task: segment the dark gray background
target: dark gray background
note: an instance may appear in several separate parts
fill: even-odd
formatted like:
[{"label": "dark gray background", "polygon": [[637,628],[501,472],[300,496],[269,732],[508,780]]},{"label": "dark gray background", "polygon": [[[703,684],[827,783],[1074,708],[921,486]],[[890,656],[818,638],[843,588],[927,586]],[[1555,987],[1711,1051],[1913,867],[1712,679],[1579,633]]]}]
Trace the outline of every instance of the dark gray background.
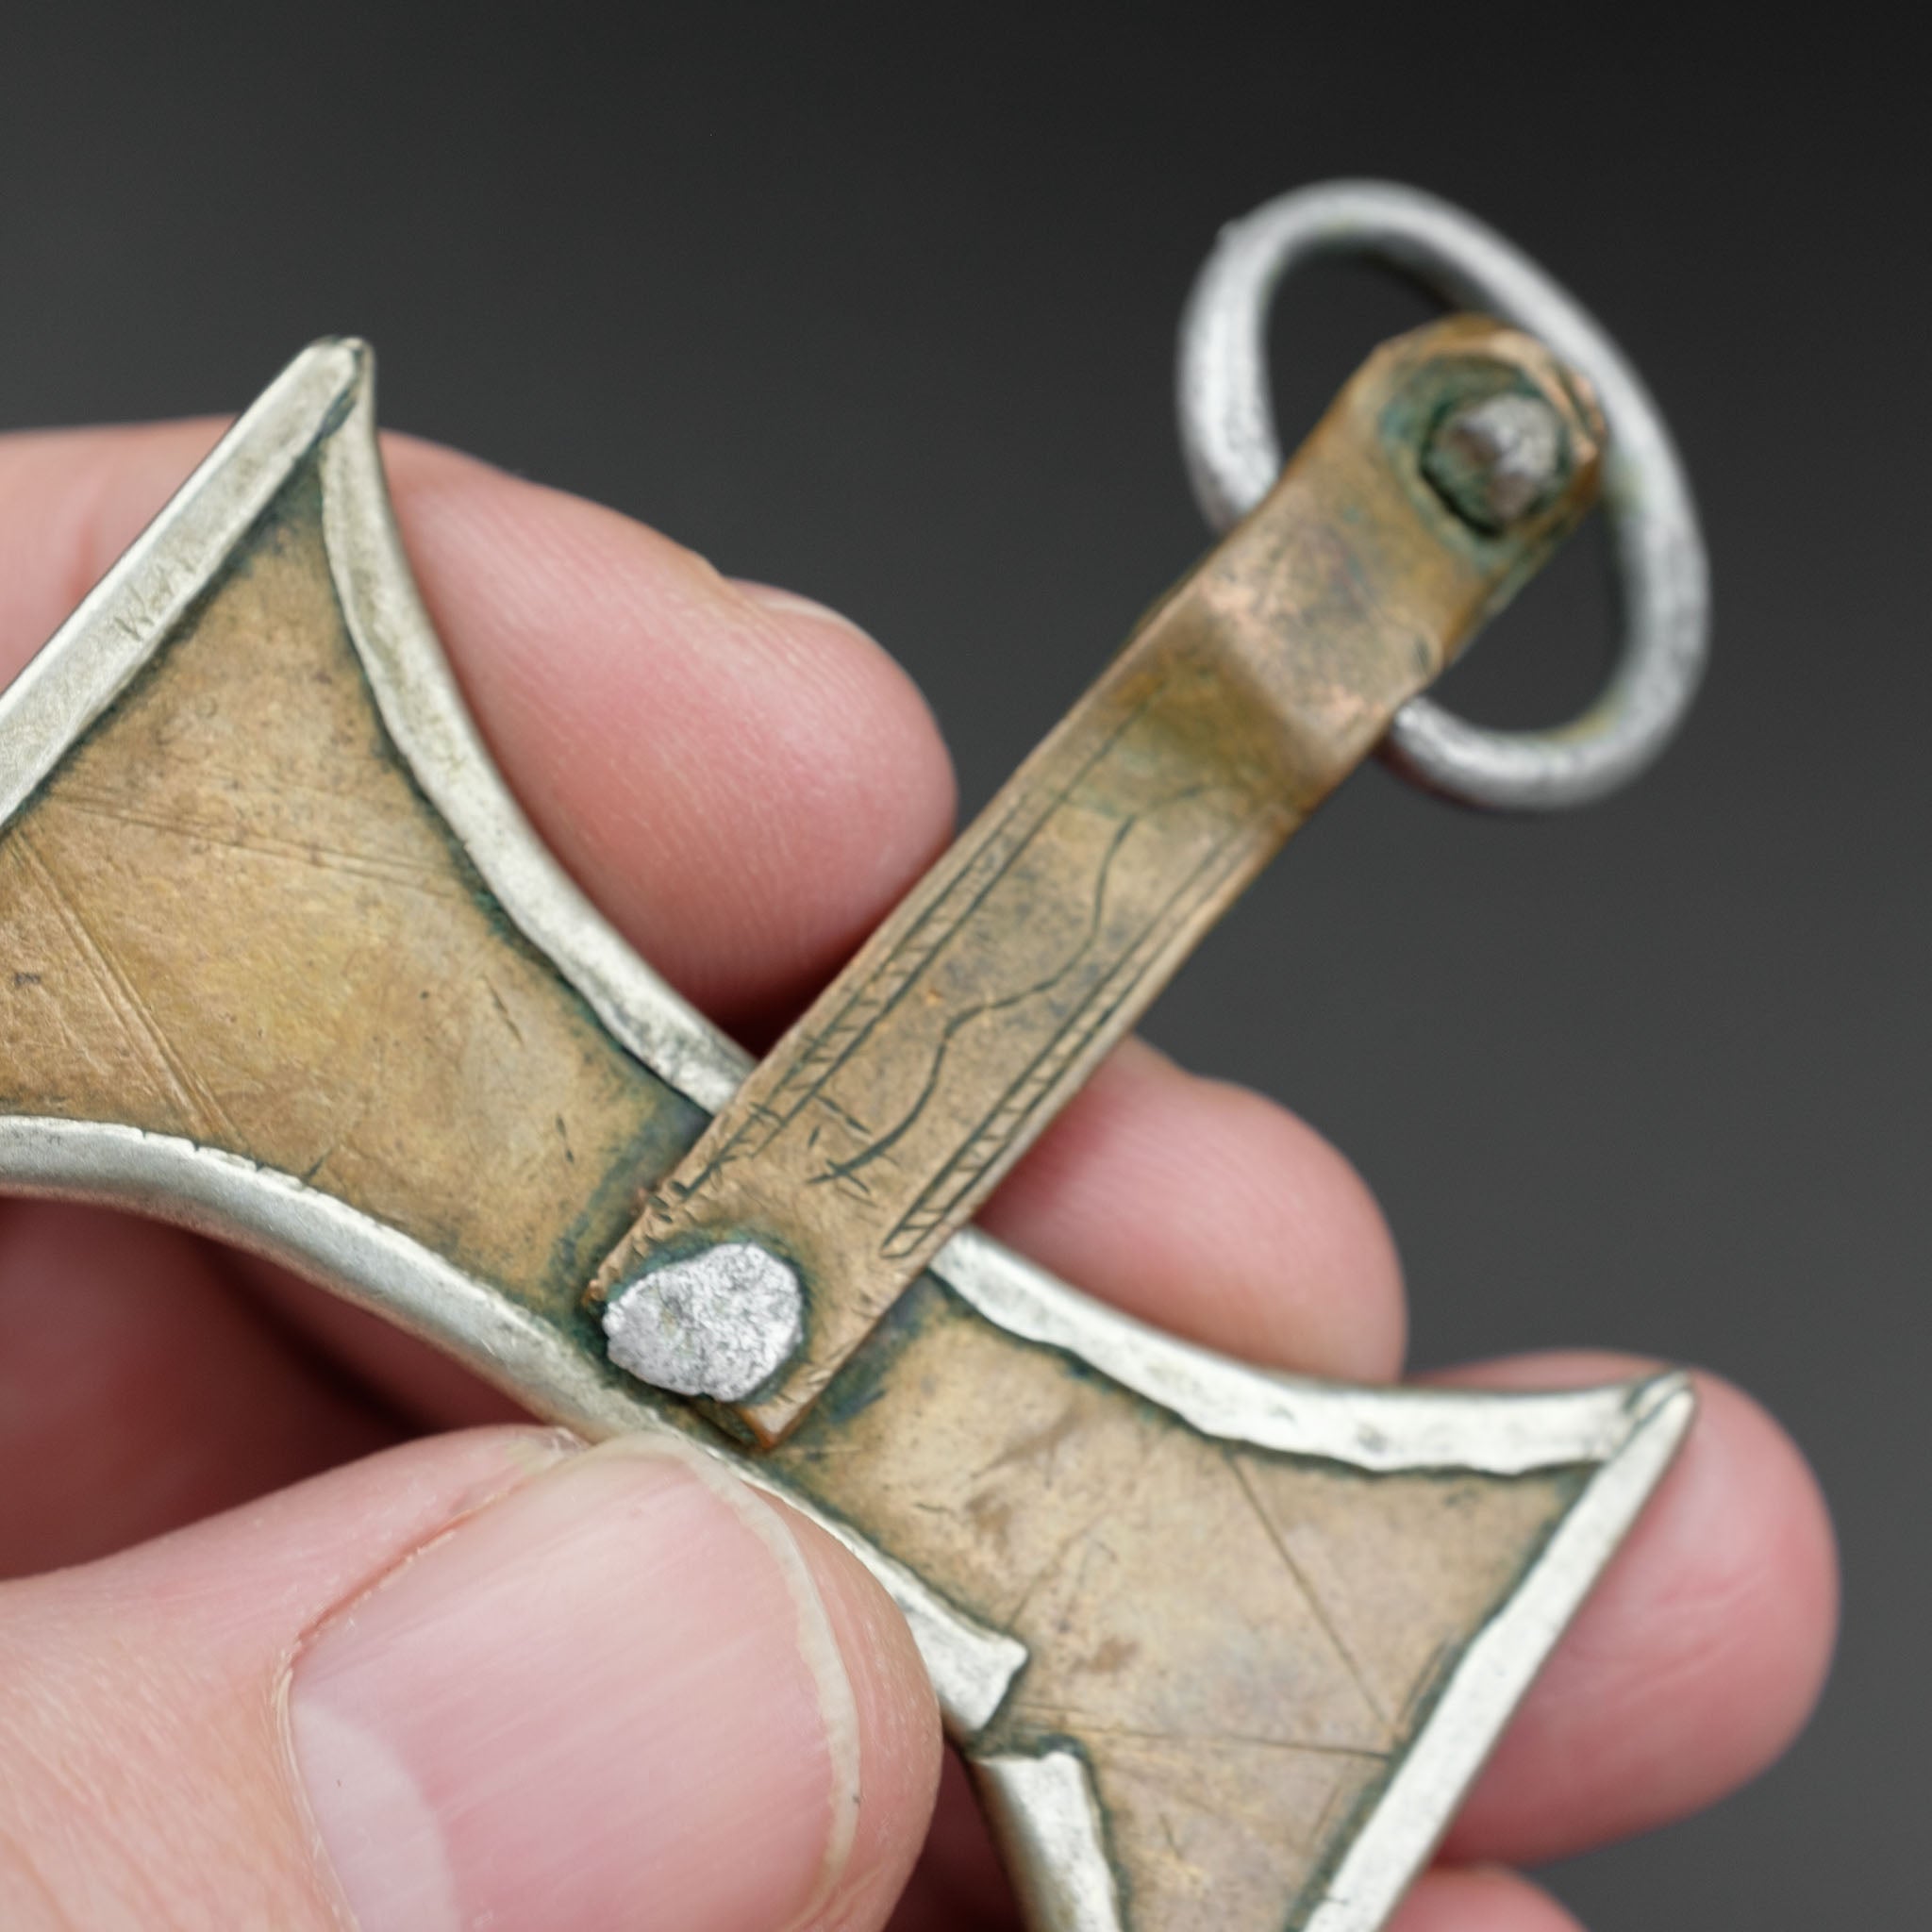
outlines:
[{"label": "dark gray background", "polygon": [[[1350,1152],[1388,1204],[1413,1280],[1419,1360],[1593,1341],[1723,1365],[1783,1413],[1821,1470],[1841,1523],[1849,1584],[1843,1651],[1821,1717],[1785,1766],[1711,1817],[1560,1869],[1553,1882],[1594,1925],[1801,1928],[1915,1923],[1906,1874],[1927,1798],[1925,1337],[1926,791],[1924,115],[1904,54],[1828,19],[1813,42],[1586,9],[1376,8],[1324,7],[546,9],[8,8],[0,41],[0,425],[234,409],[309,337],[350,329],[381,349],[384,419],[623,507],[751,574],[842,606],[912,666],[956,745],[969,804],[980,800],[1204,541],[1174,456],[1169,381],[1177,305],[1219,223],[1289,185],[1346,171],[1414,180],[1468,204],[1543,258],[1621,336],[1675,423],[1708,517],[1720,606],[1712,680],[1682,743],[1638,791],[1579,817],[1526,825],[1456,814],[1372,770],[1353,785],[1190,968],[1151,1027],[1177,1054],[1286,1097]],[[1452,694],[1487,722],[1541,724],[1582,701],[1607,648],[1599,548],[1582,544],[1456,675]],[[1374,338],[1426,311],[1368,273],[1335,269],[1291,291],[1276,333],[1282,415],[1291,441]]]}]

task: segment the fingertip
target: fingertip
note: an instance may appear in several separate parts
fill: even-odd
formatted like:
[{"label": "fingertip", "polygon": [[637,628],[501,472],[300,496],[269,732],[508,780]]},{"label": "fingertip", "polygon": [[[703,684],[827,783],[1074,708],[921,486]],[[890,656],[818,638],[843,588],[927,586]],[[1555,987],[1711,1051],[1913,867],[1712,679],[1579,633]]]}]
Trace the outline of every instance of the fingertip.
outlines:
[{"label": "fingertip", "polygon": [[923,1834],[937,1770],[933,1697],[902,1619],[852,1557],[821,1532],[676,1441],[640,1435],[556,1465],[469,1518],[325,1621],[295,1659],[288,1703],[291,1751],[332,1877],[364,1932],[467,1924],[612,1924],[634,1909],[641,1871],[664,1921],[741,1932],[777,1924],[882,1924]]},{"label": "fingertip", "polygon": [[1426,1874],[1389,1922],[1388,1932],[1583,1932],[1578,1922],[1545,1891],[1514,1873],[1492,1867],[1441,1868]]},{"label": "fingertip", "polygon": [[787,1508],[785,1518],[815,1579],[850,1682],[858,1724],[859,1758],[859,1808],[849,1852],[836,1885],[837,1908],[829,1917],[842,1931],[884,1924],[906,1887],[930,1824],[942,1758],[940,1719],[931,1682],[902,1615],[874,1578],[834,1538]]},{"label": "fingertip", "polygon": [[1407,1312],[1399,1257],[1382,1212],[1346,1157],[1289,1111],[1249,1089],[1187,1073],[1144,1042],[1130,1040],[1101,1068],[990,1203],[981,1220],[988,1229],[1079,1287],[1156,1325],[1255,1362],[1345,1379],[1384,1380],[1400,1367]]},{"label": "fingertip", "polygon": [[0,1203],[0,1467],[33,1471],[32,1479],[0,1483],[0,1579],[87,1561],[261,1494],[394,1440],[395,1426],[370,1402],[289,1348],[286,1337],[235,1291],[216,1250],[180,1230],[65,1202],[22,1200]]},{"label": "fingertip", "polygon": [[698,555],[617,512],[499,473],[455,453],[396,438],[388,451],[399,520],[418,579],[485,736],[547,842],[655,966],[717,1017],[753,1026],[797,1001],[839,964],[945,843],[956,809],[952,767],[929,709],[909,676],[856,625],[801,598],[730,582]]}]

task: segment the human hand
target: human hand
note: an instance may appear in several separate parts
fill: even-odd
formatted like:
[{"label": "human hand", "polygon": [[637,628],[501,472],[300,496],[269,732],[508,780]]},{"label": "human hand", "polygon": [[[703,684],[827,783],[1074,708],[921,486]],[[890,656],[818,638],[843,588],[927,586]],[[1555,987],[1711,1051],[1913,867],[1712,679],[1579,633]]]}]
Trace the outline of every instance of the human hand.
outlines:
[{"label": "human hand", "polygon": [[[902,1624],[862,1569],[808,1523],[650,1444],[580,1453],[405,1337],[256,1261],[176,1232],[67,1207],[0,1207],[0,1924],[327,1926],[469,1926],[748,1932],[800,1926],[958,1932],[1008,1924],[1010,1910],[955,1778],[910,1890],[940,1756],[931,1696]],[[874,645],[816,606],[723,580],[691,555],[620,517],[402,441],[389,454],[405,541],[484,734],[543,838],[641,954],[729,1028],[761,1040],[824,979],[943,843],[953,809],[945,758],[917,694]],[[1836,1614],[1829,1529],[1808,1473],[1773,1423],[1737,1392],[1707,1379],[1702,1415],[1677,1467],[1535,1690],[1397,1932],[1557,1932],[1561,1909],[1495,1863],[1557,1857],[1706,1804],[1774,1757],[1810,1707]],[[1129,1046],[1093,1081],[988,1209],[985,1225],[1070,1280],[1170,1329],[1259,1362],[1373,1380],[1399,1370],[1403,1291],[1388,1230],[1342,1159],[1278,1108]],[[206,425],[0,441],[0,675],[25,661],[208,444]],[[1465,1378],[1491,1386],[1606,1379],[1630,1365],[1574,1356],[1492,1365]]]}]

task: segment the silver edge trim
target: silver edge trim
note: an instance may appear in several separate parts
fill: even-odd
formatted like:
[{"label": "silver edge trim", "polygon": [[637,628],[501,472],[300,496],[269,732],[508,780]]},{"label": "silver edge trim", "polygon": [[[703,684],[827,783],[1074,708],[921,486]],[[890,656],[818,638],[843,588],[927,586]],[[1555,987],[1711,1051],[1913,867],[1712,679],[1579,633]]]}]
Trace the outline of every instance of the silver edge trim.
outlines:
[{"label": "silver edge trim", "polygon": [[1009,1869],[1029,1924],[1041,1932],[1120,1932],[1124,1924],[1116,1878],[1108,1858],[1091,1779],[1084,1761],[1073,1752],[1058,1751],[1037,1756],[997,1756],[973,1760],[973,1772],[991,1822],[1007,1855]]},{"label": "silver edge trim", "polygon": [[400,1232],[284,1174],[185,1140],[114,1124],[0,1115],[0,1175],[39,1194],[104,1203],[156,1214],[197,1232],[233,1241],[310,1275],[321,1272],[343,1295],[450,1353],[485,1379],[521,1401],[539,1394],[546,1416],[592,1440],[637,1430],[675,1436],[812,1519],[865,1562],[908,1619],[949,1724],[961,1737],[975,1734],[991,1719],[1028,1656],[1023,1643],[971,1619],[853,1530],[715,1441],[675,1427],[641,1393],[633,1395],[543,1321]]},{"label": "silver edge trim", "polygon": [[1329,1881],[1323,1902],[1307,1921],[1302,1932],[1375,1932],[1426,1863],[1466,1790],[1491,1754],[1505,1725],[1669,1466],[1695,1414],[1696,1398],[1687,1374],[1669,1371],[1641,1385],[1641,1406],[1628,1439],[1601,1467],[1558,1526],[1524,1582],[1466,1650],[1421,1731]]},{"label": "silver edge trim", "polygon": [[1606,1457],[1624,1439],[1641,1381],[1570,1391],[1500,1393],[1343,1384],[1257,1369],[1183,1341],[1092,1300],[970,1227],[953,1238],[933,1265],[987,1319],[1014,1335],[1070,1352],[1208,1436],[1288,1454],[1328,1458],[1377,1473],[1452,1467],[1504,1476]]}]

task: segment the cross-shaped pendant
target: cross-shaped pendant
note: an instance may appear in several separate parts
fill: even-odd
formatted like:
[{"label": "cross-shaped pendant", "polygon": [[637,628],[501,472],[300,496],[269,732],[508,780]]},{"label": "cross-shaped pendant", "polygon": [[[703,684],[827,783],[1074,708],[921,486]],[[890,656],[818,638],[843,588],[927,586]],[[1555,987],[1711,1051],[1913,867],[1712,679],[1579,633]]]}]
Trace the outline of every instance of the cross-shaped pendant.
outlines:
[{"label": "cross-shaped pendant", "polygon": [[[1089,1931],[1373,1932],[1417,1872],[1532,1676],[1669,1463],[1693,1407],[1682,1376],[1524,1396],[1343,1387],[1243,1368],[1108,1312],[968,1226],[972,1212],[1257,869],[1392,726],[1410,762],[1442,780],[1443,724],[1407,707],[1589,507],[1605,459],[1658,461],[1619,361],[1559,311],[1543,330],[1459,315],[1384,345],[1233,532],[1152,611],[1121,657],[765,1061],[757,1068],[630,953],[533,837],[476,739],[417,595],[387,507],[366,350],[328,341],[294,361],[0,701],[0,1178],[14,1188],[123,1202],[254,1245],[428,1338],[535,1409],[589,1435],[670,1429],[818,1520],[870,1565],[906,1614],[1037,1926]],[[1679,643],[1666,699],[1637,676],[1614,720],[1573,746],[1571,792],[1599,790],[1640,761],[1688,693],[1694,655]],[[1191,340],[1213,343],[1221,288],[1259,244],[1253,227],[1225,240]],[[1517,781],[1561,789],[1549,757]]]}]

